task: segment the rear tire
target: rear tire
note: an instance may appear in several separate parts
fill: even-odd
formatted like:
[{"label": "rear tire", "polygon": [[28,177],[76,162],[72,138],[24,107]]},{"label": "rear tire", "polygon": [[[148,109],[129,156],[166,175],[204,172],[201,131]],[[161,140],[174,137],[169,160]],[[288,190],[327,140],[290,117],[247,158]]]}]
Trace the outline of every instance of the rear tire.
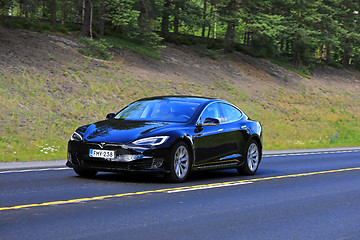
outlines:
[{"label": "rear tire", "polygon": [[99,172],[95,170],[91,170],[76,168],[74,168],[75,173],[77,174],[81,177],[90,178],[95,176],[95,175]]},{"label": "rear tire", "polygon": [[250,175],[254,175],[256,172],[259,166],[261,159],[261,154],[260,149],[257,142],[255,140],[251,140],[247,148],[246,153],[246,157],[245,162],[238,168],[237,169],[240,174]]},{"label": "rear tire", "polygon": [[185,180],[188,176],[191,170],[192,157],[188,147],[184,142],[179,142],[173,146],[170,157],[170,173],[168,173],[165,177],[168,182],[172,182],[177,183],[184,182]]}]

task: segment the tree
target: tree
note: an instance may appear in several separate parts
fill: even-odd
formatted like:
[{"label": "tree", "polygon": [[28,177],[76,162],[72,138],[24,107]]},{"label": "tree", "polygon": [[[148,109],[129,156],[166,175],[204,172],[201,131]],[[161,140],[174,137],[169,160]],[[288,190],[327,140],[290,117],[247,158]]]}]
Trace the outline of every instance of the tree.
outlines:
[{"label": "tree", "polygon": [[106,5],[106,1],[100,1],[99,14],[99,34],[100,36],[104,36],[105,34],[105,21]]},{"label": "tree", "polygon": [[171,1],[169,0],[165,0],[163,6],[162,14],[161,29],[161,34],[164,38],[165,37],[168,35],[169,31],[169,17],[170,13]]},{"label": "tree", "polygon": [[136,37],[138,33],[134,32],[138,29],[138,19],[141,11],[135,9],[135,0],[107,0],[107,11],[105,15],[105,19],[111,23],[113,27],[115,27],[117,31],[125,37],[132,38]]},{"label": "tree", "polygon": [[202,26],[202,33],[201,35],[204,39],[205,34],[206,26],[207,8],[207,0],[203,0],[203,12],[202,21],[203,19]]},{"label": "tree", "polygon": [[92,0],[84,0],[84,16],[82,24],[82,36],[87,37],[92,37]]},{"label": "tree", "polygon": [[235,34],[235,28],[239,18],[239,4],[240,6],[239,0],[226,0],[228,1],[223,1],[219,8],[219,12],[221,17],[221,20],[225,22],[227,25],[224,42],[224,51],[226,52],[233,51],[234,42]]},{"label": "tree", "polygon": [[343,49],[343,56],[342,58],[344,67],[347,68],[349,67],[351,58],[355,53],[355,48],[359,46],[355,44],[360,41],[360,33],[358,25],[360,21],[358,11],[360,9],[360,5],[359,1],[345,0],[340,1],[341,7],[339,10],[339,21],[342,26],[342,34],[341,45]]},{"label": "tree", "polygon": [[52,3],[51,8],[52,6],[51,10],[52,8],[51,14],[52,12],[52,26],[55,27],[56,27],[56,0],[52,0],[51,3]]}]

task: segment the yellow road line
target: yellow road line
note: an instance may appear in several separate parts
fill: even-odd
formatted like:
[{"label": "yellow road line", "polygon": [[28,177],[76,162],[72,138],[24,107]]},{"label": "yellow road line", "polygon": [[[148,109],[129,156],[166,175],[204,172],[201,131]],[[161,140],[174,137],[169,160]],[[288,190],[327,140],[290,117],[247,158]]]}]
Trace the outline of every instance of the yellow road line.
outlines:
[{"label": "yellow road line", "polygon": [[250,182],[264,181],[269,180],[289,178],[307,176],[324,174],[342,172],[349,171],[360,170],[360,167],[356,167],[354,168],[350,168],[333,170],[313,172],[296,174],[277,176],[261,178],[250,179],[246,180],[233,181],[217,183],[206,184],[200,185],[171,188],[154,190],[145,191],[129,193],[123,193],[111,195],[107,195],[94,197],[74,199],[68,200],[48,202],[22,205],[6,207],[0,207],[0,211],[18,209],[45,206],[74,203],[81,202],[96,200],[100,200],[112,198],[118,198],[126,196],[130,196],[141,195],[152,193],[159,193],[194,188],[201,188],[215,186],[220,185],[229,186],[232,184],[236,184]]}]

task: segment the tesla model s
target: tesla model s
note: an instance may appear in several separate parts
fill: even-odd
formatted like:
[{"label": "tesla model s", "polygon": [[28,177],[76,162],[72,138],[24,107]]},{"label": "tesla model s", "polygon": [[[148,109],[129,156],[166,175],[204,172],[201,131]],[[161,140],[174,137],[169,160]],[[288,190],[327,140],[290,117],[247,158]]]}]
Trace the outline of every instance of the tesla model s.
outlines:
[{"label": "tesla model s", "polygon": [[262,158],[262,128],[260,123],[252,120],[236,106],[224,100],[201,97],[185,96],[161,96],[137,100],[116,113],[107,114],[106,119],[95,123],[79,127],[72,135],[68,143],[67,166],[74,169],[77,174],[84,177],[95,176],[99,171],[112,172],[131,171],[162,173],[169,182],[182,182],[187,178],[191,171],[210,169],[236,168],[240,174],[252,175],[256,173]]}]

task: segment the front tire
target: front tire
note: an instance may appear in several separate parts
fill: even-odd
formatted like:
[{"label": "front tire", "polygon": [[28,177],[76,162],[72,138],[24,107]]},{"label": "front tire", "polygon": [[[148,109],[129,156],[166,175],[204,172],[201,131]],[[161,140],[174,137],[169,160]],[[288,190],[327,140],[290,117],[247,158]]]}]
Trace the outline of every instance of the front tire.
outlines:
[{"label": "front tire", "polygon": [[75,173],[79,175],[81,177],[90,178],[95,176],[98,172],[99,171],[94,170],[90,170],[78,168],[74,168]]},{"label": "front tire", "polygon": [[250,175],[254,175],[256,172],[259,166],[261,159],[261,154],[260,149],[257,142],[255,140],[251,140],[247,148],[246,153],[246,158],[244,163],[237,169],[240,174]]},{"label": "front tire", "polygon": [[191,169],[191,154],[187,145],[183,142],[179,142],[173,146],[170,157],[170,171],[171,172],[166,175],[166,179],[168,182],[172,182],[179,183],[185,181],[185,180],[189,174]]}]

